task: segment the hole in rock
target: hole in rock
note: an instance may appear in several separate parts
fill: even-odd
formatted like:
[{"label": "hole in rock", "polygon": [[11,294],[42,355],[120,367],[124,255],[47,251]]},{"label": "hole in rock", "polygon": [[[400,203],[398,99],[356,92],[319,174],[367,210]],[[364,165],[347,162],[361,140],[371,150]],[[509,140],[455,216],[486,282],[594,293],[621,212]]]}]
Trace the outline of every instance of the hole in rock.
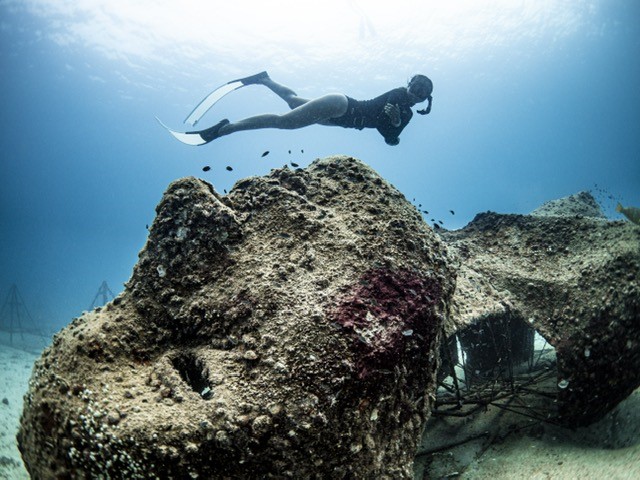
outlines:
[{"label": "hole in rock", "polygon": [[208,400],[213,397],[213,391],[211,388],[208,376],[204,371],[203,363],[192,354],[185,354],[172,359],[172,363],[174,367],[178,372],[181,378],[188,384],[191,389],[200,395],[203,399]]},{"label": "hole in rock", "polygon": [[558,378],[555,349],[528,323],[518,316],[506,315],[488,317],[466,327],[448,338],[441,346],[441,364],[438,376],[438,387],[433,415],[439,417],[450,416],[461,417],[470,415],[489,407],[494,407],[520,414],[541,421],[553,422],[557,415],[556,400],[558,389]]}]

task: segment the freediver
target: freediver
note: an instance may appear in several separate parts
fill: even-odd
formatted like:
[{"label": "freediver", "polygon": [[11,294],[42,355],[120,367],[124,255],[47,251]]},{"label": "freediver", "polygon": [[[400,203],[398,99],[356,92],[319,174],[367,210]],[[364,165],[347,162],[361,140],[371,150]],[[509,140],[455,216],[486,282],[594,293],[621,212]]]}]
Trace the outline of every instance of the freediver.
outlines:
[{"label": "freediver", "polygon": [[188,132],[182,135],[197,135],[202,138],[203,142],[192,144],[204,144],[226,135],[241,131],[270,128],[283,129],[297,129],[313,125],[337,126],[361,130],[365,128],[375,128],[383,136],[386,143],[390,145],[398,145],[399,135],[414,115],[410,107],[428,100],[427,108],[416,112],[425,116],[431,111],[433,83],[429,78],[420,74],[414,75],[409,81],[406,87],[398,87],[370,100],[360,101],[339,93],[327,94],[314,99],[306,99],[299,96],[291,89],[272,80],[266,71],[257,74],[230,82],[239,82],[243,85],[259,84],[267,87],[286,102],[291,110],[283,114],[261,114],[233,122],[225,119],[205,130]]}]

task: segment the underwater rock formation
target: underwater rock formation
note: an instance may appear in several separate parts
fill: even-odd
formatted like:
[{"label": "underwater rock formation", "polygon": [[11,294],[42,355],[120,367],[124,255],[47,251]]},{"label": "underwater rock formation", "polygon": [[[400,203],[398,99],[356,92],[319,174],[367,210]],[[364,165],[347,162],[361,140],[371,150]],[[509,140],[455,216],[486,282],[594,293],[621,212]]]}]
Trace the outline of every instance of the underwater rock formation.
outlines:
[{"label": "underwater rock formation", "polygon": [[[569,426],[587,425],[601,417],[640,385],[640,228],[628,222],[606,222],[585,193],[547,204],[530,215],[480,214],[462,230],[435,234],[402,195],[363,163],[348,157],[331,157],[294,171],[285,168],[238,182],[227,196],[220,196],[209,183],[191,177],[172,182],[157,208],[157,216],[124,293],[106,306],[83,315],[58,334],[36,364],[25,401],[17,442],[32,478],[412,478],[413,461],[425,422],[434,405],[439,351],[442,334],[458,335],[469,365],[481,370],[502,359],[484,351],[476,340],[486,327],[510,331],[494,347],[523,362],[531,352],[512,338],[530,339],[523,325],[532,327],[555,347],[557,371],[554,395],[558,421]],[[453,347],[438,374],[451,370],[458,352]]]},{"label": "underwater rock formation", "polygon": [[569,217],[574,216],[590,217],[604,219],[606,218],[599,205],[591,193],[587,191],[581,191],[576,194],[571,195],[559,199],[548,201],[530,213],[531,216],[546,217]]},{"label": "underwater rock formation", "polygon": [[[457,285],[452,304],[452,315],[446,325],[448,335],[463,331],[472,325],[496,325],[504,321],[512,326],[527,324],[537,331],[555,348],[557,359],[556,418],[550,419],[571,427],[586,425],[598,420],[640,385],[640,229],[629,222],[599,220],[598,211],[584,194],[580,194],[565,201],[550,202],[530,215],[480,214],[463,229],[440,234],[458,258],[459,265]],[[592,212],[590,216],[576,216],[576,212]],[[580,206],[580,197],[586,198],[586,205]]]},{"label": "underwater rock formation", "polygon": [[303,170],[278,169],[266,176],[239,181],[227,196],[220,196],[209,183],[191,177],[172,182],[157,208],[157,216],[124,293],[106,306],[83,315],[60,332],[36,364],[25,401],[17,442],[32,478],[412,478],[413,457],[432,404],[437,364],[437,347],[455,282],[447,248],[400,193],[361,162],[345,156],[318,160]]}]

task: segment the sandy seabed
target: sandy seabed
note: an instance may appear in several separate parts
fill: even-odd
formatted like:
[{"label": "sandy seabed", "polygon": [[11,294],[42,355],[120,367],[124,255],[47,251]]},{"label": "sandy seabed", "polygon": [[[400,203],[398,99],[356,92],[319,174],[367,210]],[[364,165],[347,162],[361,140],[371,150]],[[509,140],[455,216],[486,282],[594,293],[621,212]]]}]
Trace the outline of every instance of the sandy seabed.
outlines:
[{"label": "sandy seabed", "polygon": [[602,420],[591,426],[578,429],[574,431],[557,427],[547,426],[534,433],[525,431],[507,437],[504,442],[492,445],[482,455],[471,462],[462,475],[454,478],[480,480],[505,480],[510,479],[544,480],[548,479],[559,480],[640,480],[640,389],[638,389]]},{"label": "sandy seabed", "polygon": [[[480,480],[516,480],[520,479],[533,480],[575,480],[640,480],[640,388],[623,402],[602,421],[590,427],[574,431],[548,427],[534,434],[525,431],[507,436],[501,443],[495,443],[478,455],[477,451],[468,450],[469,459],[463,473],[451,469],[446,474],[434,478],[454,478]],[[5,345],[0,343],[0,480],[15,480],[30,479],[17,448],[16,434],[22,409],[23,395],[27,390],[33,364],[39,355]]]},{"label": "sandy seabed", "polygon": [[456,478],[464,479],[545,480],[549,479],[558,480],[640,480],[640,445],[619,449],[603,449],[572,444],[568,441],[550,438],[535,439],[523,437],[506,442],[502,445],[489,449],[466,470],[464,474]]},{"label": "sandy seabed", "polygon": [[29,479],[30,477],[25,468],[18,450],[16,438],[23,402],[23,396],[27,390],[33,364],[39,355],[35,353],[29,353],[23,350],[14,348],[0,343],[0,479],[6,480]]}]

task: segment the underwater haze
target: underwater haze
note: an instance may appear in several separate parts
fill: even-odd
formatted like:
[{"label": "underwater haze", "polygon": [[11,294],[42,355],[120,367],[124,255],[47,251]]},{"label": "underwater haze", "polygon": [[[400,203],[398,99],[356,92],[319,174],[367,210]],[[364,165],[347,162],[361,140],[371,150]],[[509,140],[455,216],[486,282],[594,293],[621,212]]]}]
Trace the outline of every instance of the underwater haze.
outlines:
[{"label": "underwater haze", "polygon": [[[449,1],[401,0],[382,2],[337,0],[261,2],[118,0],[0,0],[1,174],[0,207],[0,302],[16,284],[34,320],[50,331],[57,330],[88,308],[103,280],[118,294],[130,275],[165,187],[176,178],[193,175],[210,181],[221,194],[242,177],[265,174],[293,161],[303,168],[318,157],[345,153],[367,162],[427,214],[424,220],[452,229],[463,228],[478,212],[529,213],[543,202],[590,189],[611,218],[617,218],[615,204],[640,206],[640,3],[635,0],[543,0]],[[405,83],[416,72],[429,76],[434,84],[432,113],[426,116],[415,115],[401,136],[399,146],[388,146],[376,131],[314,126],[298,130],[242,131],[197,148],[179,143],[157,124],[156,115],[172,129],[189,130],[182,122],[203,97],[220,84],[262,71],[307,98],[337,91],[364,101]],[[253,84],[225,96],[197,125],[204,128],[224,118],[235,120],[254,114],[287,111],[285,103],[263,86]]]}]

